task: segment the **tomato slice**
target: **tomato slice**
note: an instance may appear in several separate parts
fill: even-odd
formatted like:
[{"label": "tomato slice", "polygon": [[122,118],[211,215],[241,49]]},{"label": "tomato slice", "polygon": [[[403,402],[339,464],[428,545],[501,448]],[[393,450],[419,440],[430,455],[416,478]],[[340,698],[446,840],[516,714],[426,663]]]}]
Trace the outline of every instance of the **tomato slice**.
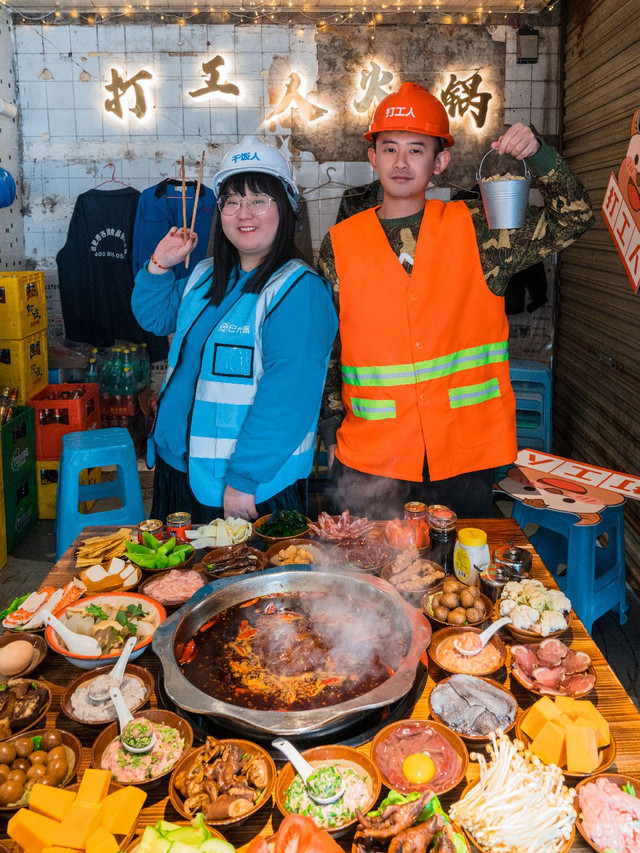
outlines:
[{"label": "tomato slice", "polygon": [[306,853],[313,837],[318,831],[317,824],[310,818],[303,815],[288,815],[283,820],[278,830],[276,837],[275,853]]},{"label": "tomato slice", "polygon": [[247,849],[246,853],[269,853],[269,850],[267,842],[265,838],[260,836],[256,836],[250,843]]},{"label": "tomato slice", "polygon": [[306,853],[343,853],[342,849],[330,834],[325,830],[319,830],[313,837]]}]

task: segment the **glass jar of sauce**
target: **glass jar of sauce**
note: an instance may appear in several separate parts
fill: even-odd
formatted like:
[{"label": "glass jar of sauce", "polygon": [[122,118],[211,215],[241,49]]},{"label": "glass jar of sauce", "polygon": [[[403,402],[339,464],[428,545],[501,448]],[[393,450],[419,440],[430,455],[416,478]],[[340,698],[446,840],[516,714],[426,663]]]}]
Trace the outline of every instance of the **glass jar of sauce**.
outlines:
[{"label": "glass jar of sauce", "polygon": [[454,574],[453,553],[457,536],[456,528],[457,516],[451,509],[442,505],[430,505],[427,509],[427,517],[431,546],[427,555],[429,559],[441,565],[446,574]]},{"label": "glass jar of sauce", "polygon": [[191,529],[191,515],[186,512],[176,512],[167,516],[166,523],[166,530],[169,537],[175,537],[177,541],[187,542],[186,531]]}]

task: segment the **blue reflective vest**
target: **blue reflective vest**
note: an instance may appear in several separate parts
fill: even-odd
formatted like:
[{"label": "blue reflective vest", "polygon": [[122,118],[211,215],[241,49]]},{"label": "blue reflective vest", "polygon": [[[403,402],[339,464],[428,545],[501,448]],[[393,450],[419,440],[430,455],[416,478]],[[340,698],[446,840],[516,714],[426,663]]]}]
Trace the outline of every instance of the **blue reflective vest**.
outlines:
[{"label": "blue reflective vest", "polygon": [[[307,273],[318,274],[300,260],[291,260],[281,267],[269,280],[260,294],[242,293],[216,325],[205,343],[188,428],[188,472],[190,488],[198,501],[207,506],[222,506],[229,460],[257,392],[258,384],[263,373],[262,332],[264,322],[292,287]],[[197,265],[184,292],[178,313],[176,330],[168,356],[169,367],[160,393],[160,398],[179,361],[183,340],[196,319],[209,302],[206,296],[211,282],[212,259],[208,259]],[[263,502],[301,478],[308,476],[313,462],[316,428],[320,405],[320,399],[310,418],[306,435],[271,481],[259,484],[255,497],[256,503]],[[152,435],[148,444],[147,462],[153,466],[155,459],[155,448]]]}]

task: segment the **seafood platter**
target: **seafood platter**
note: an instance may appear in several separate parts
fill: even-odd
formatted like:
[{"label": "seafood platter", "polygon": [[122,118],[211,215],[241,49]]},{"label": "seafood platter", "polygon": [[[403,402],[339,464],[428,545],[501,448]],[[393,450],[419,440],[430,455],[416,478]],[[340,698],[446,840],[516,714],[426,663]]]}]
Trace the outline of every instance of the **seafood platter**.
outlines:
[{"label": "seafood platter", "polygon": [[[232,518],[190,538],[196,554],[189,565],[158,566],[155,558],[135,549],[135,530],[90,538],[64,584],[45,586],[6,604],[0,638],[0,818],[3,836],[28,853],[325,853],[555,853],[589,847],[601,853],[635,853],[640,847],[640,779],[616,772],[615,760],[625,748],[599,694],[593,644],[574,642],[571,601],[532,577],[507,582],[494,606],[479,586],[462,584],[430,560],[424,538],[409,537],[401,522],[386,527],[346,513],[312,520],[273,514],[252,525]],[[137,552],[141,560],[133,587],[91,592],[91,583],[115,584],[90,566],[117,569]],[[58,630],[38,616],[45,607],[74,635],[97,641],[97,654],[74,653]],[[306,763],[285,762],[272,741],[290,738]],[[480,632],[502,615],[512,620],[482,646]]]}]

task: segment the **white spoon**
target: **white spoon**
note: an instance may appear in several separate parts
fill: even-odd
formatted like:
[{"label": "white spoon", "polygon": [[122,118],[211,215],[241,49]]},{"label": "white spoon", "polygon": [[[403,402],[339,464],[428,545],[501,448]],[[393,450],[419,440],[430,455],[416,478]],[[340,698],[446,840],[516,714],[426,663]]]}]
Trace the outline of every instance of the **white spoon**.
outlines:
[{"label": "white spoon", "polygon": [[453,647],[461,654],[467,656],[474,656],[480,653],[491,638],[500,628],[512,621],[510,617],[502,617],[494,622],[480,634],[469,635],[476,638],[473,649],[467,649],[459,645],[458,638],[454,639]]},{"label": "white spoon", "polygon": [[46,625],[51,626],[64,642],[70,652],[81,655],[92,657],[100,657],[102,654],[102,650],[98,642],[94,638],[79,634],[70,630],[46,609],[41,609],[38,615]]},{"label": "white spoon", "polygon": [[128,638],[116,663],[112,669],[107,673],[98,677],[92,681],[89,687],[88,692],[89,699],[100,704],[109,698],[109,689],[111,686],[120,687],[129,658],[139,638],[133,635]]},{"label": "white spoon", "polygon": [[152,733],[150,741],[145,747],[134,747],[128,744],[122,736],[124,730],[128,723],[135,720],[128,708],[120,690],[118,687],[112,687],[109,691],[109,695],[115,707],[119,722],[121,743],[124,749],[133,754],[144,754],[150,752],[154,745],[156,740],[156,733]]},{"label": "white spoon", "polygon": [[309,777],[318,772],[319,768],[311,766],[292,744],[288,741],[282,738],[278,738],[272,742],[272,746],[281,751],[289,760],[302,779],[309,796],[315,802],[320,805],[327,805],[335,802],[343,796],[345,790],[344,781],[342,778],[340,784],[335,793],[328,797],[320,797],[313,792],[309,785]]}]

